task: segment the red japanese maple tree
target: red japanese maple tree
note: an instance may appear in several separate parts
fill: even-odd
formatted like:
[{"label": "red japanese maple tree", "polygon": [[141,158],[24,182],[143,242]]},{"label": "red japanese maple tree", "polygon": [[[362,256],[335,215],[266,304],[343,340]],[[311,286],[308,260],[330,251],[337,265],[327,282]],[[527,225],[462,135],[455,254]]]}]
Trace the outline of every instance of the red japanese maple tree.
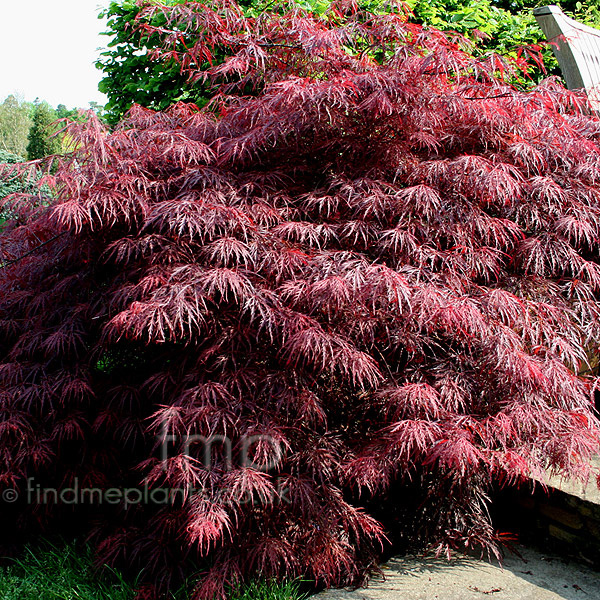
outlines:
[{"label": "red japanese maple tree", "polygon": [[[27,490],[73,488],[177,490],[172,502],[140,501],[91,507],[40,501],[34,492],[11,512],[21,528],[50,528],[75,515],[97,541],[100,560],[140,567],[159,594],[176,576],[199,574],[195,598],[223,597],[227,585],[255,576],[307,576],[330,586],[359,582],[376,557],[383,528],[355,502],[361,492],[377,497],[393,483],[409,489],[416,509],[405,525],[415,543],[429,543],[441,551],[469,547],[496,548],[495,533],[486,515],[487,492],[493,483],[517,484],[548,469],[573,477],[586,477],[588,457],[598,449],[598,424],[591,401],[599,337],[600,121],[590,111],[584,98],[549,80],[526,94],[507,84],[526,63],[507,64],[496,57],[476,61],[458,39],[408,23],[401,9],[384,15],[366,14],[351,3],[335,3],[323,18],[291,8],[247,19],[232,1],[207,6],[194,2],[166,9],[167,18],[164,57],[176,59],[191,77],[214,80],[215,99],[206,109],[180,104],[161,114],[135,107],[113,133],[94,121],[70,126],[78,147],[43,184],[54,186],[55,198],[10,197],[11,224],[0,236],[0,482],[25,497]],[[181,49],[181,32],[197,34],[197,44]],[[211,61],[225,47],[229,58]]]}]

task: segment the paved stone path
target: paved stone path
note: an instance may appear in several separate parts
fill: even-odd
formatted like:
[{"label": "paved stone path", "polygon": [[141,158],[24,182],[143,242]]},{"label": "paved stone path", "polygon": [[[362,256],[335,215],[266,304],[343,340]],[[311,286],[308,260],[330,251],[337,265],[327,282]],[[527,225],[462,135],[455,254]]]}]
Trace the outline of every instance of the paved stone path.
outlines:
[{"label": "paved stone path", "polygon": [[560,558],[543,554],[532,549],[519,547],[519,552],[523,558],[513,555],[505,557],[502,569],[497,565],[469,558],[462,558],[449,562],[444,559],[410,557],[394,558],[382,567],[386,579],[376,578],[365,588],[357,590],[329,590],[314,596],[314,600],[533,600],[600,600],[600,573],[580,564]]}]

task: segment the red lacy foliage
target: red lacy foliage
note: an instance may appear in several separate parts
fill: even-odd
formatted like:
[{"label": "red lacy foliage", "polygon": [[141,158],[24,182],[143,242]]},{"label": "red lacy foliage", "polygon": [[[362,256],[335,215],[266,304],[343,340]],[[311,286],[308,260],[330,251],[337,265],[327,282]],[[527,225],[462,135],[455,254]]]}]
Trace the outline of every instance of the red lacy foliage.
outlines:
[{"label": "red lacy foliage", "polygon": [[[253,576],[308,576],[330,586],[358,582],[373,560],[382,531],[377,522],[351,504],[354,492],[382,493],[394,481],[418,482],[420,511],[405,525],[416,540],[432,542],[440,551],[475,546],[494,548],[495,537],[485,513],[486,492],[494,482],[515,484],[548,468],[572,476],[586,476],[586,459],[597,450],[598,426],[590,400],[595,383],[588,364],[599,343],[600,121],[586,112],[586,100],[550,80],[529,93],[517,92],[496,75],[514,68],[495,59],[475,61],[459,47],[460,41],[407,24],[402,14],[370,16],[338,4],[324,20],[297,11],[245,19],[234,4],[205,8],[192,2],[170,9],[165,51],[181,29],[197,33],[199,42],[184,55],[172,53],[192,75],[221,82],[211,111],[180,104],[161,114],[136,107],[112,134],[93,121],[70,126],[79,147],[47,182],[58,196],[50,207],[20,196],[9,199],[15,220],[0,240],[4,268],[0,271],[0,432],[0,480],[22,489],[27,476],[44,486],[119,487],[138,485],[192,489],[184,502],[97,511],[95,532],[101,560],[143,566],[147,579],[161,590],[188,568],[200,573],[196,598],[223,597],[225,585]],[[236,454],[244,437],[262,435],[278,441],[284,455],[269,472],[226,461],[216,449],[210,470],[184,445],[189,434],[231,438]],[[67,509],[49,505],[24,507],[19,522],[47,526]],[[217,47],[231,47],[232,57],[203,71],[193,71]],[[260,460],[273,460],[273,447],[257,445]],[[161,455],[160,442],[172,435],[168,456]],[[254,90],[250,96],[224,95],[237,89]]]}]

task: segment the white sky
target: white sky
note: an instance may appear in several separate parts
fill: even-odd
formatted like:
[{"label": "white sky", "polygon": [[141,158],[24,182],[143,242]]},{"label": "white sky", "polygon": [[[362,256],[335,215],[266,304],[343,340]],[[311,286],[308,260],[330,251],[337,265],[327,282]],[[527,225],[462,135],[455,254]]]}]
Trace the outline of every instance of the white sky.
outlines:
[{"label": "white sky", "polygon": [[90,100],[105,104],[107,98],[97,90],[97,86],[103,74],[93,66],[99,54],[98,48],[106,46],[110,38],[98,34],[106,29],[105,20],[99,20],[97,16],[100,8],[108,6],[110,0],[0,0],[0,104],[10,94],[19,94],[25,101],[32,101],[37,97],[55,107],[61,103],[70,108],[87,108]]}]

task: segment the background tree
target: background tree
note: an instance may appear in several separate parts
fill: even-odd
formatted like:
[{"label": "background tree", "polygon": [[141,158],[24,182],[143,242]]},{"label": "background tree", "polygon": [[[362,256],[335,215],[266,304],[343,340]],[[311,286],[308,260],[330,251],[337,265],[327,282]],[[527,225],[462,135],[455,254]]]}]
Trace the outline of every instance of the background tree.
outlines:
[{"label": "background tree", "polygon": [[32,125],[28,135],[27,155],[29,160],[41,159],[47,156],[59,153],[61,150],[61,141],[60,137],[56,135],[58,128],[56,124],[57,116],[56,111],[49,106],[46,102],[36,102],[33,111]]},{"label": "background tree", "polygon": [[[149,59],[149,54],[160,41],[159,35],[141,35],[135,26],[140,9],[135,0],[112,1],[109,6],[100,16],[108,18],[106,35],[111,38],[107,45],[109,49],[102,53],[97,65],[103,72],[104,76],[99,85],[99,90],[107,95],[108,101],[105,108],[109,122],[115,124],[134,103],[147,107],[162,110],[179,100],[200,101],[199,96],[188,83],[186,76],[182,75],[178,66],[173,64],[167,65]],[[157,15],[152,18],[155,25],[164,24],[164,16]],[[166,0],[165,4],[174,5],[181,2],[177,0]]]},{"label": "background tree", "polygon": [[7,152],[23,156],[25,155],[28,141],[28,134],[32,124],[31,114],[32,110],[32,105],[27,103],[13,95],[9,95],[0,106],[0,148]]},{"label": "background tree", "polygon": [[[235,3],[221,2],[209,7],[191,1],[164,12],[164,25],[146,31],[163,37],[164,51],[186,71],[217,86],[218,93],[206,110],[180,103],[163,113],[135,107],[112,133],[96,119],[70,126],[78,148],[49,180],[57,197],[46,208],[34,197],[9,203],[18,218],[0,237],[0,401],[0,484],[18,489],[22,500],[0,512],[2,534],[12,541],[15,526],[30,531],[70,523],[96,540],[99,561],[143,570],[146,598],[189,574],[196,599],[225,598],[227,585],[254,577],[307,577],[329,586],[361,582],[376,559],[383,529],[360,505],[366,495],[378,500],[396,484],[403,540],[447,552],[476,547],[495,553],[498,540],[485,510],[490,485],[516,485],[545,470],[585,479],[589,457],[599,449],[599,424],[590,398],[599,381],[588,368],[600,345],[600,121],[590,113],[586,98],[549,81],[527,93],[508,85],[524,62],[503,63],[504,80],[496,58],[481,59],[461,49],[466,41],[408,22],[404,13],[364,14],[351,3],[334,4],[324,16],[280,7],[251,18]],[[179,490],[173,501],[91,506],[25,502],[29,477],[42,488],[134,488],[142,482],[152,491]],[[189,446],[190,438],[231,440],[212,449],[210,463],[203,462],[205,446]],[[149,24],[163,8],[148,7],[142,18]],[[211,65],[212,49],[228,51]],[[181,32],[194,42],[180,49]]]},{"label": "background tree", "polygon": [[[70,109],[65,105],[61,103],[56,108],[54,112],[56,119],[65,119],[76,120],[79,118],[78,109],[74,108]],[[94,103],[95,105],[98,103]]]}]

